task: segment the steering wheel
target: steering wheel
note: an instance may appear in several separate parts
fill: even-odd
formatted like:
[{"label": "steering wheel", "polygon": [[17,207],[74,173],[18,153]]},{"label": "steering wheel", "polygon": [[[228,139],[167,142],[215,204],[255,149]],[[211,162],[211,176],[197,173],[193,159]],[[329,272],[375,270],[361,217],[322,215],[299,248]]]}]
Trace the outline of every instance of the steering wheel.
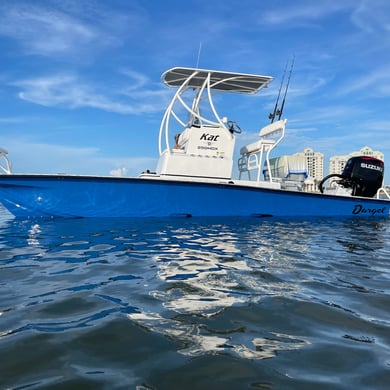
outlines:
[{"label": "steering wheel", "polygon": [[238,133],[236,134],[242,133],[242,130],[238,124],[234,121],[229,121],[227,122],[228,130],[232,133]]}]

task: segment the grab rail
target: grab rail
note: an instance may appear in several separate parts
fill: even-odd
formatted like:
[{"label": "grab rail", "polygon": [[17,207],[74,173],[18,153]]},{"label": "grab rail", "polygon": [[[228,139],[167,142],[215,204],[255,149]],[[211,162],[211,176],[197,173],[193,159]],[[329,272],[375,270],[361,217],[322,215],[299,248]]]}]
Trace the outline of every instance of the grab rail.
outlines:
[{"label": "grab rail", "polygon": [[381,198],[380,197],[380,193],[382,192],[387,199],[390,199],[390,195],[388,191],[383,187],[382,187],[378,189],[376,196],[377,199],[383,199]]}]

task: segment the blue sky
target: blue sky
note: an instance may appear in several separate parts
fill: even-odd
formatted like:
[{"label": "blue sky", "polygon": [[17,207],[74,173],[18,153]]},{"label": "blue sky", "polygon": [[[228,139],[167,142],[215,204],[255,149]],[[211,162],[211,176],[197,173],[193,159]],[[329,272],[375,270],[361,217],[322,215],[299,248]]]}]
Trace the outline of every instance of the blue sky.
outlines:
[{"label": "blue sky", "polygon": [[[286,62],[295,54],[295,63],[284,113],[288,120],[286,137],[280,148],[280,154],[301,152],[306,146],[323,153],[326,161],[333,155],[342,155],[368,146],[385,154],[385,160],[390,158],[390,5],[389,0],[212,0],[187,0],[182,2],[169,0],[46,0],[0,0],[0,146],[8,150],[15,173],[40,173],[115,174],[137,175],[145,169],[155,169],[158,155],[157,139],[160,121],[167,104],[174,91],[161,84],[160,76],[166,70],[174,66],[196,67],[200,45],[199,67],[211,69],[268,75],[276,78],[270,87],[254,96],[240,96],[239,103],[227,99],[226,105],[217,105],[220,111],[238,122],[244,131],[236,145],[246,144],[254,140],[260,128],[269,122],[268,114],[272,111]],[[385,180],[389,185],[390,167]]]}]

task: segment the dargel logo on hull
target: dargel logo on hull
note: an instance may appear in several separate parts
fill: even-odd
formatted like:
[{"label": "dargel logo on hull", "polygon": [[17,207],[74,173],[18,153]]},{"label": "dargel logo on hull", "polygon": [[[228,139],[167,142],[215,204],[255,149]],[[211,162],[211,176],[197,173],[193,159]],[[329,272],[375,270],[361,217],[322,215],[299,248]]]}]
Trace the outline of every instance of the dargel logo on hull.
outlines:
[{"label": "dargel logo on hull", "polygon": [[352,214],[356,215],[361,214],[369,214],[373,216],[378,214],[380,215],[384,215],[385,213],[386,207],[376,209],[374,208],[366,208],[362,205],[360,204],[356,204],[353,209]]}]

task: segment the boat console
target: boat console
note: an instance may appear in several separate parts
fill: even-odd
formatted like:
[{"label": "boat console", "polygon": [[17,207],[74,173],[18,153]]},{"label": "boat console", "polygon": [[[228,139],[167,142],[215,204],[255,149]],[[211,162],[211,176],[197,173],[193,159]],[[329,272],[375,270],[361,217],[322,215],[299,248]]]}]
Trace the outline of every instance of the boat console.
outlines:
[{"label": "boat console", "polygon": [[[168,87],[178,88],[162,119],[159,135],[159,150],[160,156],[156,171],[158,176],[164,178],[187,178],[191,180],[195,178],[222,180],[231,180],[234,161],[233,159],[236,134],[241,133],[241,129],[234,121],[230,121],[225,117],[220,117],[215,107],[213,99],[213,93],[240,93],[253,94],[266,87],[272,81],[272,77],[237,73],[188,68],[173,68],[162,74],[162,80]],[[176,146],[171,145],[172,129],[175,133]]]}]

